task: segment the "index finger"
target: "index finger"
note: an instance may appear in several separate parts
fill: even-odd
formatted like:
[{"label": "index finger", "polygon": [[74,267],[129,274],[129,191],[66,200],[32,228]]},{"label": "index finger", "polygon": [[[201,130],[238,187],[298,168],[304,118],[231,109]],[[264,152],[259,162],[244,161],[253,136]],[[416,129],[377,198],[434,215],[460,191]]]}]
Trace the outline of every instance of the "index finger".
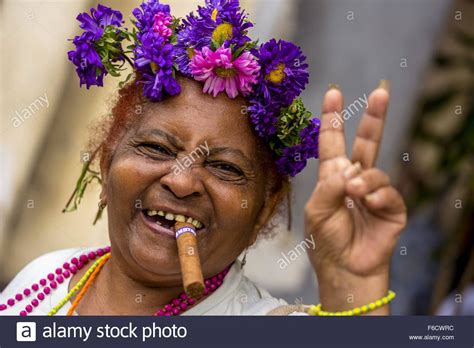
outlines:
[{"label": "index finger", "polygon": [[360,162],[363,168],[365,169],[373,167],[376,161],[378,154],[382,137],[389,99],[389,82],[386,80],[382,80],[378,88],[371,93],[368,99],[368,105],[366,110],[358,127],[352,150],[352,162]]},{"label": "index finger", "polygon": [[343,122],[340,116],[343,108],[343,96],[340,90],[334,87],[331,87],[326,93],[323,100],[321,123],[319,138],[319,155],[320,167],[324,162],[340,156],[346,156]]}]

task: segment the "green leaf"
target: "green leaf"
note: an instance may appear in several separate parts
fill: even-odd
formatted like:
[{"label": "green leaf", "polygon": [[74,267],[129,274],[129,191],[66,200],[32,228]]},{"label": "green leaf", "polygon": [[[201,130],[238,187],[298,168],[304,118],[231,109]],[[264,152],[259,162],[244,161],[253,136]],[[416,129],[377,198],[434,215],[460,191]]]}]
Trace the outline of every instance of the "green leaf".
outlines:
[{"label": "green leaf", "polygon": [[278,143],[275,144],[275,149],[295,146],[301,142],[300,135],[301,131],[309,125],[311,114],[305,107],[301,99],[302,98],[296,98],[290,106],[281,109],[280,115],[278,119],[276,139]]},{"label": "green leaf", "polygon": [[238,58],[242,53],[245,49],[245,46],[243,46],[241,47],[235,51],[232,55],[232,57],[234,60]]},{"label": "green leaf", "polygon": [[218,49],[220,46],[221,48],[221,44],[219,44],[219,42],[212,39],[211,40],[211,49],[215,50],[214,51]]}]

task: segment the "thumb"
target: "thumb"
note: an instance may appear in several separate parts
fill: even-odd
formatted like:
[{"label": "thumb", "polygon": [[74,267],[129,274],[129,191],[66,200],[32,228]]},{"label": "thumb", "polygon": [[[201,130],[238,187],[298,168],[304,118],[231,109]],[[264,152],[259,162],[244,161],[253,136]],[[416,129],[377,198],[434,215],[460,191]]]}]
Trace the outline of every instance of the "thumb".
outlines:
[{"label": "thumb", "polygon": [[328,176],[318,183],[308,202],[309,208],[317,209],[317,211],[330,213],[345,203],[346,192],[345,187],[347,181],[356,176],[362,171],[360,163],[352,164],[349,162],[341,163],[340,169],[334,172],[334,174]]}]

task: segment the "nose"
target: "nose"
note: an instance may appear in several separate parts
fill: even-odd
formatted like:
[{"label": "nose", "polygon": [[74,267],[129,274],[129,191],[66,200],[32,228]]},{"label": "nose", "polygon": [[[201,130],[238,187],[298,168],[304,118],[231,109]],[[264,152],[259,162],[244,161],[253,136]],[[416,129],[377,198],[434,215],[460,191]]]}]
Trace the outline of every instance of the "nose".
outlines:
[{"label": "nose", "polygon": [[188,196],[201,196],[204,191],[203,182],[197,177],[192,168],[188,168],[182,171],[172,171],[165,175],[161,177],[160,182],[163,187],[168,191],[172,193],[175,197],[180,198],[184,198]]}]

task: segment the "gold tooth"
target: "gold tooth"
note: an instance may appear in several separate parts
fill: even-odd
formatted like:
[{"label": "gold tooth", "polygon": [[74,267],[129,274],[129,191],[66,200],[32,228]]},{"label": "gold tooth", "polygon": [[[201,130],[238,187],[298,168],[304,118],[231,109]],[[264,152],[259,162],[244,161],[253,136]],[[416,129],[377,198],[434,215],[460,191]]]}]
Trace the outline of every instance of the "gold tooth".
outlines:
[{"label": "gold tooth", "polygon": [[175,216],[175,220],[179,222],[185,222],[186,220],[184,215],[181,215],[179,214]]},{"label": "gold tooth", "polygon": [[197,228],[201,228],[203,226],[201,222],[196,219],[194,219],[191,217],[187,217],[183,215],[179,214],[173,215],[175,214],[169,213],[164,213],[166,212],[159,210],[160,211],[150,210],[148,212],[149,217],[150,216],[158,215],[160,216],[164,216],[165,218],[166,219],[171,221],[174,220],[181,222],[186,222],[190,223]]}]

